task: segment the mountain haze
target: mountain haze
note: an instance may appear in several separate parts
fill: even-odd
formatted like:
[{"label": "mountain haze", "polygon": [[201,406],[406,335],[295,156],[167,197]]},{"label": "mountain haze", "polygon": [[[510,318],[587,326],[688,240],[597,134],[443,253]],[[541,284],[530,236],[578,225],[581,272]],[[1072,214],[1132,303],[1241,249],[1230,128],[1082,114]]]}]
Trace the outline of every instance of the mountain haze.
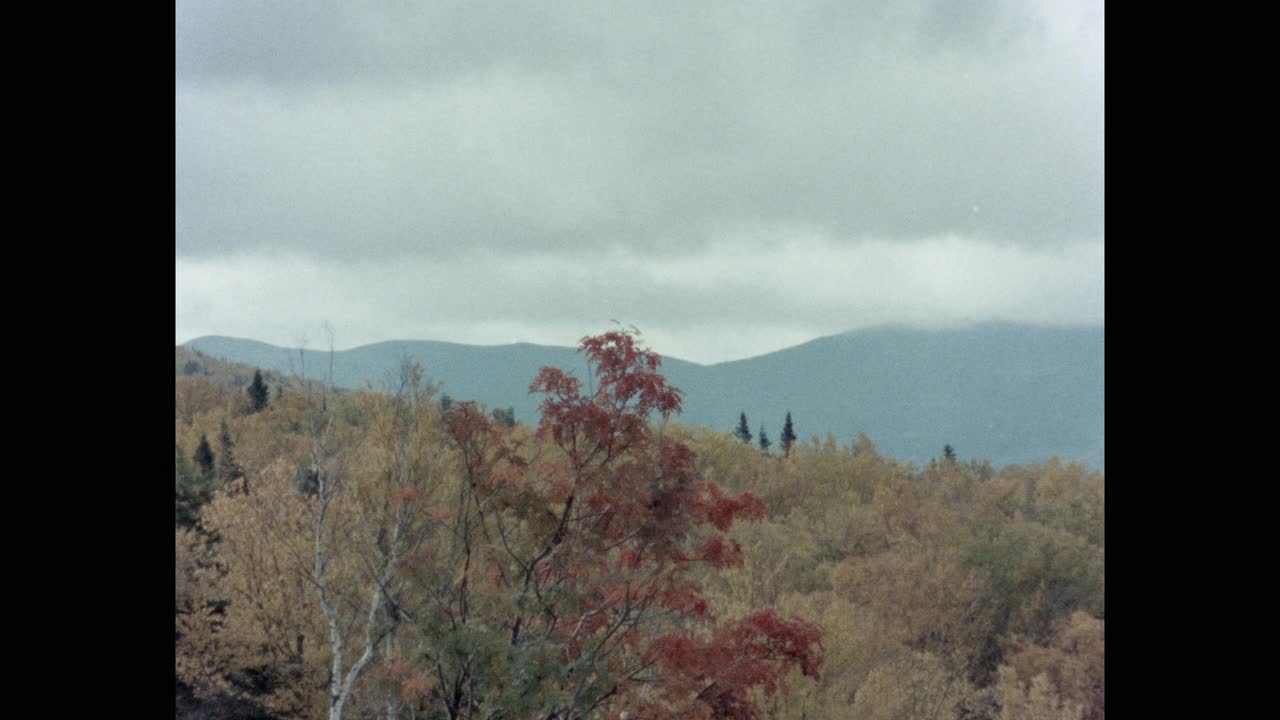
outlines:
[{"label": "mountain haze", "polygon": [[[758,357],[709,365],[664,357],[662,369],[669,381],[686,393],[680,422],[728,431],[745,411],[753,434],[763,425],[776,447],[786,413],[790,411],[800,440],[831,433],[843,444],[863,431],[885,454],[919,463],[941,455],[944,444],[952,445],[961,459],[986,459],[997,465],[1033,462],[1053,456],[1104,468],[1104,332],[1102,327],[1064,328],[990,323],[957,330],[921,330],[890,326],[829,336]],[[339,387],[379,386],[393,379],[402,357],[421,363],[429,380],[441,384],[441,391],[458,400],[476,400],[492,408],[512,406],[519,422],[534,422],[539,398],[528,394],[528,386],[541,366],[559,367],[587,381],[585,360],[572,348],[524,344],[481,346],[419,340],[384,342],[332,353],[333,381]],[[220,359],[290,373],[321,380],[330,372],[328,351],[297,351],[251,340],[210,336],[189,341],[185,347]]]}]

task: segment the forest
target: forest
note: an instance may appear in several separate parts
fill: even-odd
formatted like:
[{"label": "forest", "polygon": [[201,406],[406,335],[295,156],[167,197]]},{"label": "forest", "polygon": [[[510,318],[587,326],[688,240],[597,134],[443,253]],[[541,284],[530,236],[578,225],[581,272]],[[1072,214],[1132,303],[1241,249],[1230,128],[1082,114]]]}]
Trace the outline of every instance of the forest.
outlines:
[{"label": "forest", "polygon": [[516,422],[508,410],[441,396],[408,361],[383,385],[354,391],[221,362],[178,347],[175,425],[175,702],[178,718],[399,718],[568,720],[572,718],[911,719],[1104,718],[1104,481],[1101,472],[1056,458],[999,468],[938,442],[940,458],[919,467],[879,453],[867,433],[847,439],[815,435],[768,447],[752,442],[745,415],[737,433],[680,424],[681,393],[662,374],[661,359],[628,331],[585,338],[580,347],[592,372],[584,378],[546,367],[528,385],[541,404],[535,422]]}]

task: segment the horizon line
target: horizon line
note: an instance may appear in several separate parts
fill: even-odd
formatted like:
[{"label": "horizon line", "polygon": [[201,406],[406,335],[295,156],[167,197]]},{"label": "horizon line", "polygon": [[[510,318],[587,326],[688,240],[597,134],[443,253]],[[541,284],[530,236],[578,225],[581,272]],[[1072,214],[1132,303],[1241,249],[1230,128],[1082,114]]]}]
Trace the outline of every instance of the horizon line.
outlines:
[{"label": "horizon line", "polygon": [[[941,333],[967,331],[987,326],[1010,326],[1047,329],[1105,329],[1105,322],[1091,323],[1087,322],[1051,323],[990,319],[944,325],[924,325],[905,322],[885,322],[812,337],[807,340],[780,348],[738,358],[708,362],[699,361],[662,353],[651,347],[664,360],[673,360],[708,367],[758,358],[806,345],[823,339],[847,335],[886,330],[902,330],[926,333]],[[427,342],[476,348],[499,348],[523,345],[546,348],[577,350],[577,343],[559,345],[525,341],[514,341],[503,343],[471,343],[429,338],[394,338],[355,344],[345,347],[333,346],[332,352],[347,352],[378,345]],[[212,338],[254,342],[287,351],[305,350],[311,352],[329,352],[324,348],[281,344],[244,336],[205,333],[177,343],[176,347],[186,347],[192,342]]]}]

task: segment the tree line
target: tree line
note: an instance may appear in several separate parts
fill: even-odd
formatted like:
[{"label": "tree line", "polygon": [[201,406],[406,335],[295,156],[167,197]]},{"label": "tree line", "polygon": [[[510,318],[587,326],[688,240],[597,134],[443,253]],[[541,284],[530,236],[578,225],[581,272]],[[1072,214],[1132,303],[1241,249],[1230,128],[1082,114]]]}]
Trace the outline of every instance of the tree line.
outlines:
[{"label": "tree line", "polygon": [[679,394],[662,380],[658,358],[625,334],[599,337],[584,347],[595,373],[588,389],[562,373],[545,370],[533,383],[544,401],[536,424],[526,425],[473,403],[443,402],[410,366],[383,393],[291,388],[256,411],[245,387],[219,389],[180,373],[176,465],[206,480],[207,495],[176,518],[176,656],[181,706],[207,717],[540,717],[938,718],[1104,718],[1104,488],[1101,473],[1055,460],[997,469],[944,448],[943,461],[919,467],[882,455],[868,437],[793,439],[775,458],[737,434],[679,425]]},{"label": "tree line", "polygon": [[[786,414],[780,437],[780,446],[784,456],[789,455],[792,446],[797,438],[794,431],[790,410]],[[741,412],[738,427],[734,431],[734,436],[743,442],[748,444],[752,442],[753,437],[750,431],[746,413]],[[764,425],[760,426],[758,437],[758,443],[761,450],[767,455],[772,442],[768,439]]]},{"label": "tree line", "polygon": [[[822,662],[821,631],[815,624],[761,607],[734,617],[713,613],[702,588],[708,573],[742,563],[739,545],[728,534],[736,524],[763,519],[764,503],[750,492],[729,494],[697,472],[694,452],[679,438],[657,432],[647,419],[679,412],[680,396],[657,371],[659,359],[623,331],[585,339],[581,347],[594,374],[591,392],[561,371],[544,367],[529,389],[544,396],[536,431],[510,424],[473,403],[436,404],[417,367],[405,366],[399,385],[384,392],[296,399],[291,417],[258,411],[245,418],[274,437],[240,492],[225,483],[190,524],[179,522],[178,676],[195,697],[256,698],[265,710],[277,715],[416,717],[593,717],[624,712],[643,716],[757,717],[754,691],[775,694],[793,669],[815,680]],[[203,444],[197,448],[198,467],[211,463]]]}]

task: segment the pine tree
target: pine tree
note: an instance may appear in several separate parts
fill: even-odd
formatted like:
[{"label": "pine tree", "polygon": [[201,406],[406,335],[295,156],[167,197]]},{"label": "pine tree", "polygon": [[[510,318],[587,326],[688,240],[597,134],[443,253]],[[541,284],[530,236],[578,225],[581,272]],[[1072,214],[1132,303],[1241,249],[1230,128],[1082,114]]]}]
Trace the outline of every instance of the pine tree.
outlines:
[{"label": "pine tree", "polygon": [[764,426],[762,425],[759,431],[759,436],[758,434],[760,448],[767,454],[771,443],[767,437]]},{"label": "pine tree", "polygon": [[269,389],[264,381],[260,370],[255,369],[255,374],[252,382],[247,391],[253,405],[252,408],[253,412],[259,412],[267,406],[269,399]]},{"label": "pine tree", "polygon": [[956,460],[956,456],[955,452],[953,448],[949,443],[944,446],[944,460],[954,463]]},{"label": "pine tree", "polygon": [[752,436],[749,430],[748,423],[745,413],[741,413],[739,424],[734,433],[735,437],[749,444],[752,440]]},{"label": "pine tree", "polygon": [[220,454],[218,458],[218,477],[220,482],[225,485],[243,476],[243,472],[234,458],[233,449],[233,442],[225,419],[221,422],[220,437]]},{"label": "pine tree", "polygon": [[214,466],[214,457],[206,436],[202,434],[199,446],[193,455],[194,467],[178,448],[175,469],[175,513],[176,525],[180,527],[192,528],[197,526],[200,508],[212,498],[215,483]]},{"label": "pine tree", "polygon": [[499,408],[493,410],[491,414],[494,420],[504,427],[510,428],[515,427],[516,424],[513,407],[509,407],[505,409]]},{"label": "pine tree", "polygon": [[195,469],[180,448],[177,449],[175,467],[175,520],[178,527],[191,528],[195,526],[198,515],[198,509],[202,502],[202,489],[199,476]]},{"label": "pine tree", "polygon": [[215,467],[215,458],[207,439],[206,435],[202,432],[198,446],[193,455],[193,459],[196,465],[198,472],[206,476],[213,476]]},{"label": "pine tree", "polygon": [[794,432],[791,415],[789,411],[786,415],[784,426],[780,439],[781,445],[784,455],[788,455],[791,447],[797,437]]}]

